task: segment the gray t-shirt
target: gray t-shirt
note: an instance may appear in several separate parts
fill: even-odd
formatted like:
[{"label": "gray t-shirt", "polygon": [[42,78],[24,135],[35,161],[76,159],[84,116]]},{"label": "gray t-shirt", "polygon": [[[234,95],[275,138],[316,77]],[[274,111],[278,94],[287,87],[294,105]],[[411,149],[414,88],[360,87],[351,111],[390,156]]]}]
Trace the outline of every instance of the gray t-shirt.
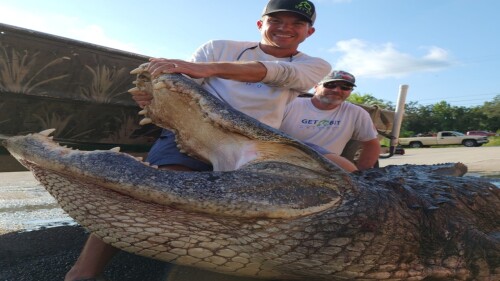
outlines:
[{"label": "gray t-shirt", "polygon": [[350,103],[344,102],[339,106],[332,110],[322,110],[315,107],[312,103],[310,98],[297,98],[286,107],[285,116],[280,128],[284,132],[302,141],[315,144],[320,146],[335,154],[340,155],[348,141],[351,139],[362,141],[368,141],[376,138],[378,134],[372,121],[367,111],[360,107]]}]

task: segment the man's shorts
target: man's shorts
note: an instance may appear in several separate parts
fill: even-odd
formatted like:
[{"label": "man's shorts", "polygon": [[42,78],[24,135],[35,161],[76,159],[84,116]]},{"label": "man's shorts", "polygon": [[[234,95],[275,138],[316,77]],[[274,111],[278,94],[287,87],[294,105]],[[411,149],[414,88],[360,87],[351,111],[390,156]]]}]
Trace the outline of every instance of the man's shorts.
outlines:
[{"label": "man's shorts", "polygon": [[170,131],[164,129],[158,139],[154,144],[148,154],[146,161],[153,165],[161,166],[166,165],[182,165],[196,171],[209,171],[213,170],[212,165],[206,163],[191,157],[185,154],[180,152],[175,141],[175,135]]},{"label": "man's shorts", "polygon": [[[163,129],[159,139],[154,144],[148,154],[146,161],[153,165],[161,166],[166,165],[182,165],[196,171],[209,171],[213,170],[212,165],[206,163],[191,157],[185,154],[180,152],[175,141],[175,136],[173,132]],[[306,142],[305,144],[322,154],[329,154],[330,152],[322,147],[312,143]]]}]

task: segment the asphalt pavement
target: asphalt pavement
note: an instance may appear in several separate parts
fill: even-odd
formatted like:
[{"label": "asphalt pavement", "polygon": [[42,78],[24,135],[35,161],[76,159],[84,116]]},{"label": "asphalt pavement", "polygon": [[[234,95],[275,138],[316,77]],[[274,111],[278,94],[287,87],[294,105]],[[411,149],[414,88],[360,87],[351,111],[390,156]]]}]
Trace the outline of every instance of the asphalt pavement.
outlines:
[{"label": "asphalt pavement", "polygon": [[488,147],[461,147],[431,148],[405,148],[405,155],[395,155],[386,159],[380,159],[379,164],[382,167],[389,165],[396,165],[411,164],[424,165],[461,162],[467,166],[469,173],[490,176],[500,176],[500,146]]}]

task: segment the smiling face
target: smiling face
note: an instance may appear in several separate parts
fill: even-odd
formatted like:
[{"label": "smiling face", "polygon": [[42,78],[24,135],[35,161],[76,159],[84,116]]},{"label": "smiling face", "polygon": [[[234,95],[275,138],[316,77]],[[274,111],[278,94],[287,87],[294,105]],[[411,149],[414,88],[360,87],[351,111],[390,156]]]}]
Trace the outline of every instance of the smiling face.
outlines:
[{"label": "smiling face", "polygon": [[272,14],[265,16],[256,23],[261,33],[262,38],[260,43],[263,51],[271,55],[278,57],[285,57],[297,54],[298,45],[308,37],[313,34],[315,30],[305,18],[293,12],[277,12]]},{"label": "smiling face", "polygon": [[340,81],[330,82],[322,84],[315,85],[315,93],[312,99],[312,102],[317,108],[325,110],[334,109],[347,99],[350,95],[352,91],[352,85],[348,83]]}]

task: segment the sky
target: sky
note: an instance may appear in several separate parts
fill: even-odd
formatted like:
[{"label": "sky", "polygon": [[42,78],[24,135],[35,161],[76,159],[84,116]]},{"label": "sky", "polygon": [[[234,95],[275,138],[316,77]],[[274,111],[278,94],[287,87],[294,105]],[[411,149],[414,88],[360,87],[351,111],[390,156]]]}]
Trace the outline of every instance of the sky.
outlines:
[{"label": "sky", "polygon": [[[500,94],[500,16],[500,1],[496,0],[312,0],[317,9],[316,32],[300,45],[299,50],[309,55],[322,58],[329,62],[334,69],[345,70],[355,75],[357,80],[355,91],[360,94],[370,94],[376,98],[396,104],[400,85],[408,85],[407,103],[413,101],[421,105],[427,105],[445,101],[453,106],[480,106]],[[21,27],[153,57],[188,59],[197,48],[208,40],[221,39],[248,41],[260,41],[260,35],[256,24],[268,0],[57,0],[0,0],[0,23]]]}]

